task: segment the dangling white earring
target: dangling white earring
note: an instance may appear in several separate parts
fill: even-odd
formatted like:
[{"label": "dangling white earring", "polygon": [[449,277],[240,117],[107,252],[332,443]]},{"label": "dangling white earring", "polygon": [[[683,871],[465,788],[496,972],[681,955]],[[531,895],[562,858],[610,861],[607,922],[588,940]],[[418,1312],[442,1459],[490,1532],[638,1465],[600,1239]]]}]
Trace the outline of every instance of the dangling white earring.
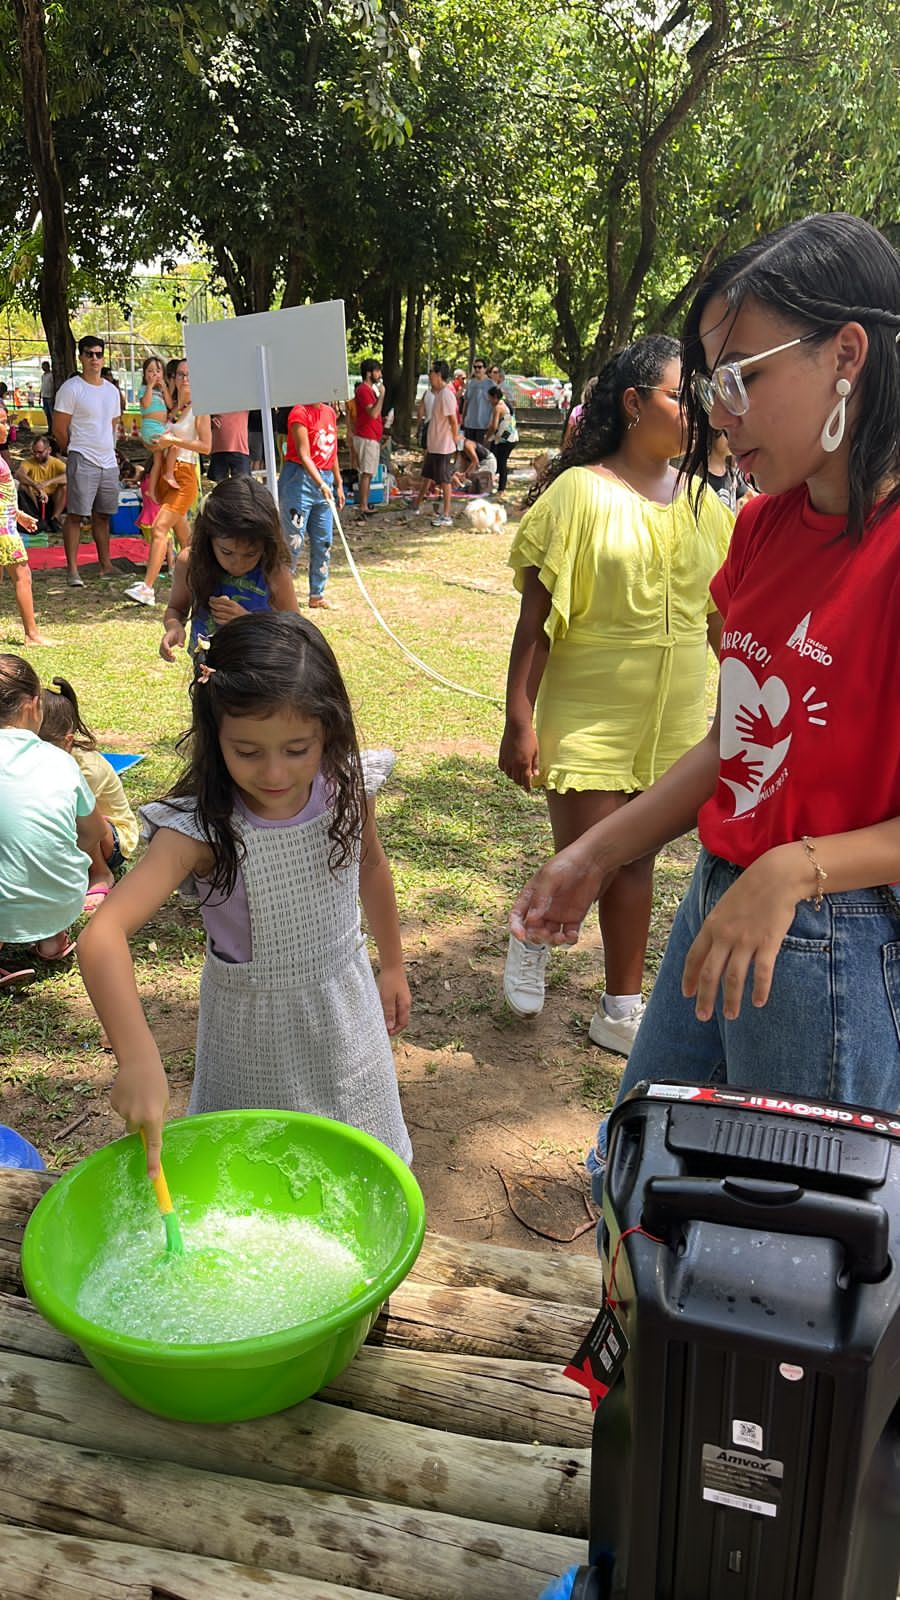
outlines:
[{"label": "dangling white earring", "polygon": [[640,418],[639,414],[631,415],[628,425],[626,426],[629,431],[639,424]]},{"label": "dangling white earring", "polygon": [[820,441],[822,449],[828,453],[833,453],[839,448],[843,440],[846,422],[846,399],[851,391],[851,384],[846,378],[839,378],[836,383],[836,389],[839,399],[830,413],[821,432]]}]

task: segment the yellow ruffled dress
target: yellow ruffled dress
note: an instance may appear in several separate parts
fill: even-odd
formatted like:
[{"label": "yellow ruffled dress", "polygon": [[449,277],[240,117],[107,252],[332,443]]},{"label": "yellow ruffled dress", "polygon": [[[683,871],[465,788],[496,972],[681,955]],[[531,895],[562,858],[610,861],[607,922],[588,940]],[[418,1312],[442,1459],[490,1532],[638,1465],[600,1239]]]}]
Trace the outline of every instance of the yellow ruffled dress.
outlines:
[{"label": "yellow ruffled dress", "polygon": [[555,790],[636,791],[647,788],[705,734],[706,620],[715,608],[708,585],[726,556],[734,518],[714,493],[705,492],[697,515],[684,491],[668,506],[649,501],[613,476],[574,466],[557,478],[521,520],[509,554],[516,587],[522,591],[524,569],[535,567],[553,602],[545,625],[551,648],[534,709],[540,756],[539,786]]}]

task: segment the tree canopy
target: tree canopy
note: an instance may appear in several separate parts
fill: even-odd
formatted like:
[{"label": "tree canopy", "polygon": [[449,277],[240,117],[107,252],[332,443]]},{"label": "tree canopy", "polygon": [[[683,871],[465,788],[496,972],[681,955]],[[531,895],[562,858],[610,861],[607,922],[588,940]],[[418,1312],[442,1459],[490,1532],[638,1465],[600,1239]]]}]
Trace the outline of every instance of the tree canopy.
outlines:
[{"label": "tree canopy", "polygon": [[884,131],[898,127],[898,81],[893,62],[899,7],[886,0],[685,0],[539,0],[530,10],[505,0],[486,8],[465,0],[239,0],[144,0],[140,6],[0,0],[20,52],[0,68],[7,160],[0,184],[5,243],[0,254],[0,296],[40,312],[56,368],[71,364],[71,309],[85,293],[125,298],[136,263],[192,250],[204,255],[236,314],[333,296],[345,298],[355,339],[381,349],[403,420],[409,417],[428,305],[470,350],[487,329],[507,361],[523,348],[579,383],[615,348],[641,329],[673,329],[709,264],[761,231],[814,209],[854,209],[890,231],[897,208],[895,164],[884,159]]}]

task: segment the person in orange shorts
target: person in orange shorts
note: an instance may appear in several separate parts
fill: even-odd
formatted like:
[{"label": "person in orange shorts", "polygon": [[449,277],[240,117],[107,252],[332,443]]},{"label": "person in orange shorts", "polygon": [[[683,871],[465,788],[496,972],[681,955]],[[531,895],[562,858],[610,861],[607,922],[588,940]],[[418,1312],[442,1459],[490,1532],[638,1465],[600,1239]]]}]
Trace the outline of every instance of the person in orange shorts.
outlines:
[{"label": "person in orange shorts", "polygon": [[190,542],[188,514],[197,496],[197,462],[200,455],[208,455],[211,450],[211,420],[209,415],[196,416],[192,410],[188,363],[181,359],[175,369],[175,418],[166,431],[159,435],[153,446],[154,450],[167,450],[171,445],[176,447],[172,484],[162,478],[160,483],[161,495],[159,510],[150,533],[150,547],[144,580],[135,583],[125,591],[126,598],[148,607],[156,604],[155,585],[165,557],[169,534],[173,533],[180,549]]}]

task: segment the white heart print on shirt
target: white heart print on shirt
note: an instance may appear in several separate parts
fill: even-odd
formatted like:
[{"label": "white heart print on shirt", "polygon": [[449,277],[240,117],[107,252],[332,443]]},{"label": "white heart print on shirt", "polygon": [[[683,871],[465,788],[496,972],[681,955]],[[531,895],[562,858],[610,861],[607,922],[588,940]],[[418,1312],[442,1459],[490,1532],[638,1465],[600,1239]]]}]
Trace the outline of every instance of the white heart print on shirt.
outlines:
[{"label": "white heart print on shirt", "polygon": [[784,720],[790,705],[789,691],[783,680],[773,675],[759,683],[750,668],[740,659],[728,656],[721,663],[720,777],[735,796],[735,818],[744,815],[759,803],[763,788],[784,763],[792,737],[788,730],[779,740],[777,730]]}]

